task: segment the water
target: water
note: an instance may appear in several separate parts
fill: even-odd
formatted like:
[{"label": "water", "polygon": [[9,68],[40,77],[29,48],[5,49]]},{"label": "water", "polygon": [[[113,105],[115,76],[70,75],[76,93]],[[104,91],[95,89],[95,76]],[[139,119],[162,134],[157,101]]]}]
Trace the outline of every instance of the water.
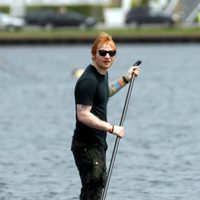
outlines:
[{"label": "water", "polygon": [[[125,138],[121,140],[106,200],[119,200],[123,199],[130,200],[198,200],[200,195],[200,173],[199,169],[200,163],[200,126],[199,122],[200,116],[200,109],[199,102],[200,98],[199,79],[200,73],[199,62],[200,64],[199,46],[194,44],[186,45],[169,44],[145,45],[120,45],[116,61],[109,73],[112,80],[120,76],[138,59],[143,60],[140,77],[136,79],[128,111],[124,125],[127,133]],[[9,46],[0,47],[0,178],[0,200],[77,200],[79,195],[80,182],[70,149],[70,144],[74,126],[74,113],[73,90],[76,79],[70,75],[72,70],[78,67],[84,67],[90,63],[90,45],[57,45],[52,46]],[[110,99],[108,114],[109,121],[118,124],[120,119],[125,97],[128,87]],[[115,138],[109,134],[108,164],[112,151]]]}]

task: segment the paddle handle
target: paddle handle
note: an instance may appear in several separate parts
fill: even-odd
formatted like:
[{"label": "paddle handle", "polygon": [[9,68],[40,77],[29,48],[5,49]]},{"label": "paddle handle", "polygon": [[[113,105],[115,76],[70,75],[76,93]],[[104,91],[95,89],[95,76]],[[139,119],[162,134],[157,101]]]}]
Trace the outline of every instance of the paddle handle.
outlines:
[{"label": "paddle handle", "polygon": [[[125,104],[124,105],[122,114],[121,119],[119,125],[122,126],[124,122],[126,115],[130,99],[132,90],[134,83],[135,79],[135,75],[133,73],[129,84],[127,95],[125,100]],[[139,66],[142,62],[143,61],[139,60],[137,62],[132,65],[134,66]]]},{"label": "paddle handle", "polygon": [[139,60],[137,62],[132,65],[134,66],[139,66],[142,62],[143,61]]}]

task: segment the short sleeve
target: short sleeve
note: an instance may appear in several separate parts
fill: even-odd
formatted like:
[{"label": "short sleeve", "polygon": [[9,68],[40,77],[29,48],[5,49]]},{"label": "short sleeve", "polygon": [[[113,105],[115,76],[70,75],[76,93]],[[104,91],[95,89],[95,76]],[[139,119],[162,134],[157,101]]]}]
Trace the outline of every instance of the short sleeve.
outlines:
[{"label": "short sleeve", "polygon": [[77,85],[75,91],[75,98],[76,104],[89,105],[93,105],[97,83],[95,80],[91,79],[84,79],[80,81]]}]

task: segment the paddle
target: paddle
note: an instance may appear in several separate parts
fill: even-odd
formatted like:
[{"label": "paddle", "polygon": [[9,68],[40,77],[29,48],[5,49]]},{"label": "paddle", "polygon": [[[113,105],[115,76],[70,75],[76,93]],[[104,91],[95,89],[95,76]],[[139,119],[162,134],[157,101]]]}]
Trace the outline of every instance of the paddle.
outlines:
[{"label": "paddle", "polygon": [[[114,148],[112,153],[111,160],[109,167],[108,174],[105,187],[103,191],[101,196],[101,200],[105,200],[109,184],[112,172],[114,165],[115,160],[118,148],[120,139],[121,138],[117,136],[115,142]],[[122,126],[125,120],[126,115],[130,99],[133,86],[135,79],[135,75],[132,75],[129,85],[128,90],[126,97],[124,106],[120,122],[120,124],[118,125]],[[133,66],[138,66],[140,65],[142,61],[138,60]]]}]

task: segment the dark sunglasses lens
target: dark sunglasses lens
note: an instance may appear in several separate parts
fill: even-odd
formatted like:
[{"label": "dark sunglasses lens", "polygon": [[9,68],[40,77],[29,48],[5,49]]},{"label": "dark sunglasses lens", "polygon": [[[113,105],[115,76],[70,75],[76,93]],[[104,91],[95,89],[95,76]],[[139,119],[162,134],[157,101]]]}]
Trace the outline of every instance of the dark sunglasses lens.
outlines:
[{"label": "dark sunglasses lens", "polygon": [[116,52],[117,51],[110,51],[108,52],[111,57],[115,56]]},{"label": "dark sunglasses lens", "polygon": [[115,50],[111,51],[101,50],[99,50],[99,55],[102,56],[106,56],[107,52],[109,55],[110,56],[112,57],[115,56],[116,52]]},{"label": "dark sunglasses lens", "polygon": [[101,56],[105,56],[107,53],[107,51],[103,50],[99,50],[99,55]]}]

